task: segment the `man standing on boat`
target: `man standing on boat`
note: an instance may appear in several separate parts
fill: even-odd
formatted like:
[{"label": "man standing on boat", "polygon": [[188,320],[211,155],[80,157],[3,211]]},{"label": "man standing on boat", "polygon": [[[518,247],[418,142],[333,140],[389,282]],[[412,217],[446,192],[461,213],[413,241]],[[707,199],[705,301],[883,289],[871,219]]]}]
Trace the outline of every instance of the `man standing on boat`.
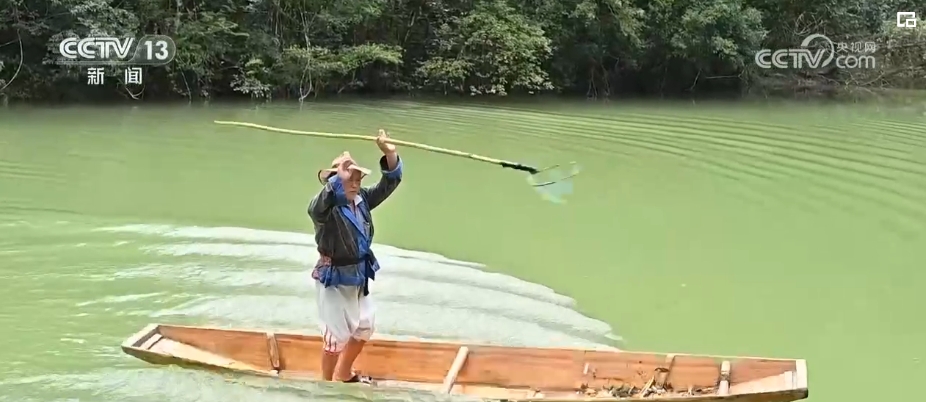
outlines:
[{"label": "man standing on boat", "polygon": [[320,258],[311,275],[316,283],[318,305],[324,343],[321,365],[324,381],[336,380],[346,382],[370,382],[353,372],[352,365],[373,333],[375,312],[369,293],[369,281],[374,279],[380,265],[370,249],[374,232],[371,212],[391,195],[402,180],[402,163],[393,145],[386,142],[388,136],[384,130],[379,130],[376,143],[383,155],[378,162],[382,175],[378,183],[366,188],[361,188],[361,181],[371,171],[356,164],[347,151],[332,161],[331,168],[318,171],[318,179],[324,187],[310,202],[307,212],[313,221]]}]

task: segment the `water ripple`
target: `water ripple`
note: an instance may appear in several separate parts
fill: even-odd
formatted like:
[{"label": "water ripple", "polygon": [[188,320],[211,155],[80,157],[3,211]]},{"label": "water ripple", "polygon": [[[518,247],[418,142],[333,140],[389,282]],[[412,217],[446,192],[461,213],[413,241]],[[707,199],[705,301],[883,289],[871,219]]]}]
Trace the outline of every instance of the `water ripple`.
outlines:
[{"label": "water ripple", "polygon": [[[574,301],[545,287],[500,274],[482,271],[479,264],[452,260],[436,254],[412,251],[384,245],[373,245],[385,271],[372,285],[378,306],[377,328],[384,335],[413,336],[431,339],[473,340],[495,344],[600,347],[618,338],[607,324],[581,315],[574,310]],[[179,286],[236,287],[235,296],[202,295],[173,308],[146,313],[153,317],[195,317],[215,323],[299,328],[314,331],[318,324],[309,269],[318,257],[312,235],[227,227],[176,227],[160,225],[127,225],[97,229],[104,232],[152,235],[161,238],[188,239],[184,242],[141,246],[142,251],[180,258],[176,264],[160,264],[121,269],[116,275],[122,277],[147,277],[177,280]],[[235,243],[217,243],[204,240],[239,241]],[[147,294],[135,297],[153,297],[158,295]]]}]

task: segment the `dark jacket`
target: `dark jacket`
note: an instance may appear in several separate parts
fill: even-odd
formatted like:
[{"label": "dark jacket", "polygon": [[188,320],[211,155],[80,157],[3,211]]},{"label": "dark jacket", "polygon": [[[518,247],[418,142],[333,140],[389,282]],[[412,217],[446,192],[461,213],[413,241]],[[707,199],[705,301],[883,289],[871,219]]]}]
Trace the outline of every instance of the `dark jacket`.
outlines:
[{"label": "dark jacket", "polygon": [[318,278],[326,287],[335,286],[362,286],[367,294],[367,281],[372,280],[379,269],[379,265],[371,249],[374,228],[371,212],[391,195],[402,181],[402,159],[398,158],[396,167],[389,171],[384,155],[379,162],[382,175],[378,183],[366,188],[361,189],[355,202],[360,218],[356,217],[350,207],[344,193],[340,178],[336,174],[331,177],[321,190],[309,203],[308,213],[314,223],[315,237],[319,254],[331,258],[331,265],[318,267]]}]

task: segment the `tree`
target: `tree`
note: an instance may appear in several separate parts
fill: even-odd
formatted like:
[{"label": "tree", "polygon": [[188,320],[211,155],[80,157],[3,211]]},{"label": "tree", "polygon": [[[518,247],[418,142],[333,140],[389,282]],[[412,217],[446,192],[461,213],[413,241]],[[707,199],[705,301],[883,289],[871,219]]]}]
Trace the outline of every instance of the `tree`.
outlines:
[{"label": "tree", "polygon": [[[138,99],[248,97],[259,99],[299,99],[350,92],[429,92],[483,96],[549,92],[582,94],[599,99],[621,94],[662,95],[729,92],[836,93],[871,92],[887,88],[923,89],[926,84],[924,27],[899,28],[893,23],[896,10],[915,8],[911,0],[801,2],[794,0],[231,0],[109,2],[101,0],[0,0],[0,53],[0,99],[71,101],[122,97]],[[170,65],[146,68],[144,91],[134,91],[116,78],[99,87],[88,87],[79,68],[53,64],[58,41],[68,36],[115,35],[141,36],[145,34],[171,35],[177,45],[177,55]],[[816,70],[761,69],[752,61],[757,50],[793,48],[811,33],[824,34],[836,42],[870,41],[878,44],[876,68],[843,70],[830,66]]]}]

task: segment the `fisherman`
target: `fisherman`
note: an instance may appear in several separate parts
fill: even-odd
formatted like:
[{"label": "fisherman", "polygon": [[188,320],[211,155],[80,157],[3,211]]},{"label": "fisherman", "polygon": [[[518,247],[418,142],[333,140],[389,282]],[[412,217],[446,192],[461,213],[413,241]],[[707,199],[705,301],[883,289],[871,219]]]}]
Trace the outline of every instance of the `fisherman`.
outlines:
[{"label": "fisherman", "polygon": [[391,195],[402,180],[402,163],[393,144],[387,144],[388,134],[380,128],[376,142],[383,155],[378,163],[383,174],[378,183],[366,188],[361,188],[361,181],[371,170],[359,166],[347,151],[334,159],[329,169],[323,169],[318,172],[319,180],[324,186],[309,204],[308,213],[313,221],[319,259],[312,273],[316,285],[318,306],[324,345],[321,364],[324,381],[362,382],[369,383],[370,379],[356,374],[351,367],[374,331],[374,305],[369,293],[369,281],[374,279],[380,267],[370,247],[374,233],[371,212]]}]

